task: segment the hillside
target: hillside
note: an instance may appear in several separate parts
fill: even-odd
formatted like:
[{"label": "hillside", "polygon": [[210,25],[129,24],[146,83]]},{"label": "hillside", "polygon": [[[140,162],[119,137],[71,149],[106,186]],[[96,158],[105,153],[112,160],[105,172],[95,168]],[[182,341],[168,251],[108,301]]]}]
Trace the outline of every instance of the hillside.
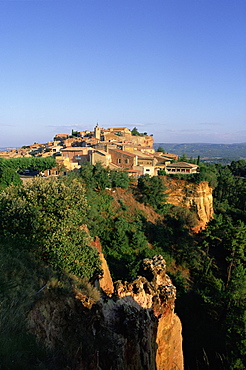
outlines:
[{"label": "hillside", "polygon": [[242,159],[246,159],[246,143],[232,144],[219,144],[197,143],[184,143],[180,144],[174,143],[155,143],[153,148],[157,149],[160,145],[167,153],[174,153],[181,156],[185,153],[189,159],[191,157],[195,159],[200,156],[202,161],[209,163],[220,163],[224,165],[229,164],[232,160],[236,161]]},{"label": "hillside", "polygon": [[[117,172],[99,165],[84,164],[79,172],[53,178],[37,178],[24,185],[11,179],[0,192],[0,254],[1,258],[0,281],[0,316],[1,322],[0,349],[0,367],[9,369],[32,368],[84,370],[99,369],[107,370],[112,362],[114,369],[128,370],[134,358],[132,369],[173,369],[175,358],[179,358],[179,369],[183,368],[182,361],[179,316],[182,324],[185,369],[204,370],[245,369],[244,356],[245,351],[244,330],[245,290],[246,210],[245,187],[246,161],[238,161],[229,166],[202,165],[200,173],[185,180],[180,176],[143,176],[132,182],[126,172]],[[157,274],[148,269],[155,266]],[[101,292],[102,284],[107,291]],[[211,186],[203,178],[208,178]]]}]

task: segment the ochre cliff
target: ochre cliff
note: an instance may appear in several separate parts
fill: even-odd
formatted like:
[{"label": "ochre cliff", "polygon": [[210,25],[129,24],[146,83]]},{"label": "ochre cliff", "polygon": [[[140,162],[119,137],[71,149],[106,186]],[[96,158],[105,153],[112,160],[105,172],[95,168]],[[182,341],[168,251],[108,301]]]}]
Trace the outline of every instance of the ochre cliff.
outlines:
[{"label": "ochre cliff", "polygon": [[[118,282],[116,284],[116,291],[118,296],[122,299],[128,299],[130,297],[149,313],[153,314],[156,320],[156,330],[152,331],[151,336],[153,337],[152,341],[155,342],[155,367],[143,367],[148,364],[142,364],[142,368],[162,370],[183,369],[183,361],[181,327],[181,323],[178,317],[174,312],[176,294],[176,290],[166,272],[166,264],[164,259],[159,255],[149,259],[144,259],[142,266],[141,276],[131,283],[127,283],[123,284]],[[152,354],[154,349],[152,346]]]},{"label": "ochre cliff", "polygon": [[[48,347],[55,358],[53,363],[61,369],[90,370],[164,370],[183,369],[182,341],[180,320],[174,312],[174,306],[176,294],[176,290],[166,272],[166,265],[162,256],[154,256],[153,259],[144,259],[140,276],[130,283],[118,281],[114,284],[114,292],[112,296],[107,295],[101,289],[101,296],[97,296],[96,288],[88,287],[81,292],[76,288],[67,296],[57,296],[54,291],[45,290],[43,296],[30,311],[28,320],[30,329],[34,335]],[[106,291],[112,287],[109,280]]]},{"label": "ochre cliff", "polygon": [[197,216],[198,220],[198,225],[197,229],[203,229],[206,225],[213,217],[213,200],[212,189],[206,181],[202,182],[199,184],[192,183],[184,180],[166,178],[166,182],[168,198],[167,200],[171,205],[186,207],[195,212]]}]

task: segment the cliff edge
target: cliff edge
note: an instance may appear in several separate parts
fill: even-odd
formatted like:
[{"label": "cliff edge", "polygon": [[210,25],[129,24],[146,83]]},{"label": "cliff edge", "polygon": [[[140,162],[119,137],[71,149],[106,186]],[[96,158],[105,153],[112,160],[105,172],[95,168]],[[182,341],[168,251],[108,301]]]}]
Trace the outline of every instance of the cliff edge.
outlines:
[{"label": "cliff edge", "polygon": [[[73,369],[114,370],[140,370],[144,369],[159,370],[183,369],[182,341],[180,320],[174,312],[174,307],[176,295],[176,290],[166,272],[166,263],[162,256],[154,256],[153,259],[145,259],[142,264],[141,275],[131,282],[116,281],[114,285],[114,292],[108,295],[101,289],[101,297],[95,294],[95,288],[87,288],[87,292],[76,289],[68,295],[58,296],[47,289],[29,313],[29,327],[33,334],[49,348],[53,356],[58,356],[59,368]],[[110,286],[106,284],[106,291]],[[105,286],[104,282],[101,287]]]},{"label": "cliff edge", "polygon": [[193,183],[183,180],[166,178],[166,182],[168,199],[167,202],[175,206],[179,206],[186,207],[195,212],[197,216],[198,220],[198,226],[196,227],[197,231],[200,229],[204,229],[206,225],[213,217],[214,210],[213,209],[213,200],[212,189],[206,181],[202,182],[198,184]]}]

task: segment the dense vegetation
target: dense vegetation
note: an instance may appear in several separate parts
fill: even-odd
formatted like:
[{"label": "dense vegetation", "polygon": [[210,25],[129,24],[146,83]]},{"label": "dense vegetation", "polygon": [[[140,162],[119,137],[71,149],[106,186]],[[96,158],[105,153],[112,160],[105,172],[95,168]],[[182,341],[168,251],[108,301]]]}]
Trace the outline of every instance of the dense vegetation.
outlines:
[{"label": "dense vegetation", "polygon": [[49,169],[56,166],[56,160],[52,157],[45,157],[47,158],[39,157],[25,157],[23,158],[12,158],[10,159],[0,158],[0,190],[4,189],[11,184],[17,185],[21,185],[21,181],[19,176],[17,172],[20,172],[27,169],[35,170],[40,171],[44,171],[45,169]]},{"label": "dense vegetation", "polygon": [[[5,358],[0,367],[13,369],[24,368],[27,363],[33,368],[54,368],[51,355],[44,348],[40,348],[25,328],[25,318],[31,306],[39,297],[39,290],[55,281],[56,291],[64,290],[68,295],[75,283],[74,279],[88,278],[91,282],[101,271],[96,251],[90,245],[91,238],[99,236],[114,279],[130,279],[136,276],[142,258],[162,254],[167,261],[169,272],[177,288],[178,295],[176,308],[183,325],[185,367],[189,369],[245,369],[245,308],[246,286],[245,261],[246,227],[246,161],[233,161],[229,166],[215,165],[202,165],[200,174],[189,179],[194,182],[208,180],[214,188],[214,198],[215,216],[205,230],[195,235],[190,229],[196,225],[196,218],[193,212],[183,207],[174,207],[167,204],[164,177],[143,177],[134,182],[130,182],[126,173],[111,171],[97,163],[95,167],[86,162],[82,167],[80,173],[54,180],[37,179],[24,187],[18,184],[7,187],[0,194],[0,252],[1,256],[0,283],[1,306],[0,311],[2,325],[0,337],[0,358]],[[86,223],[89,233],[84,227]]]},{"label": "dense vegetation", "polygon": [[[177,301],[177,309],[183,323],[184,347],[186,364],[192,369],[245,369],[245,336],[246,272],[245,268],[246,222],[245,214],[246,206],[246,194],[245,161],[237,161],[228,166],[214,165],[208,166],[209,172],[213,172],[216,176],[216,184],[213,195],[215,212],[214,217],[205,230],[193,238],[192,249],[190,244],[190,260],[186,262],[190,272],[189,288],[178,289],[180,297]],[[245,177],[238,177],[239,173]]]}]

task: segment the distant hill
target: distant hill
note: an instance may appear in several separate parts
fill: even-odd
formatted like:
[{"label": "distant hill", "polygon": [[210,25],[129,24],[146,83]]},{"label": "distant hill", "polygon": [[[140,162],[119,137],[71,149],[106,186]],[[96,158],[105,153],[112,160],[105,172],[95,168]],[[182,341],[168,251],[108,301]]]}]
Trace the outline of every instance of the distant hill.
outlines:
[{"label": "distant hill", "polygon": [[18,148],[8,147],[1,147],[0,150],[0,152],[4,151],[8,151],[12,149],[16,149]]},{"label": "distant hill", "polygon": [[230,164],[234,160],[246,159],[246,143],[230,144],[218,144],[196,143],[184,143],[180,144],[176,143],[155,143],[153,148],[157,149],[160,145],[164,149],[166,153],[172,153],[176,154],[180,156],[185,153],[188,158],[197,158],[199,154],[202,162],[206,162],[213,163]]}]

